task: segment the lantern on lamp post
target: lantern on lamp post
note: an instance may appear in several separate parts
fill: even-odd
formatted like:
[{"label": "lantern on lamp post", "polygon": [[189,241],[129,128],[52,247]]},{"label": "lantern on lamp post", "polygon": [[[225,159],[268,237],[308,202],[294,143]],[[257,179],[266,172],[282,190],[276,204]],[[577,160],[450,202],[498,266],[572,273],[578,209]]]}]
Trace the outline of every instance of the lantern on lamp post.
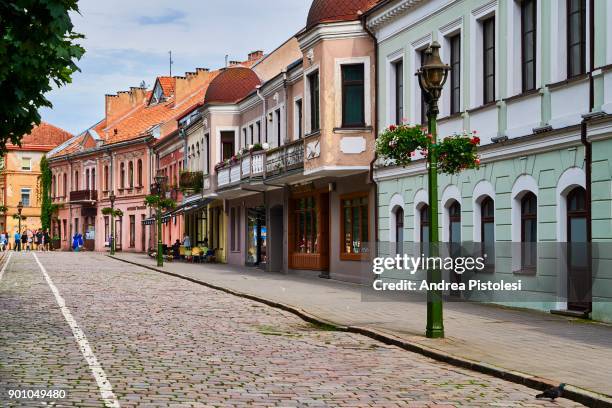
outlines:
[{"label": "lantern on lamp post", "polygon": [[162,216],[161,212],[162,210],[161,204],[163,199],[164,187],[167,181],[167,176],[159,169],[155,177],[155,183],[158,197],[157,204],[156,212],[157,232],[157,265],[159,267],[163,266],[163,255],[162,232]]},{"label": "lantern on lamp post", "polygon": [[[436,120],[439,113],[438,102],[444,85],[447,79],[450,67],[442,62],[439,53],[440,45],[434,41],[425,52],[425,60],[421,68],[416,72],[427,106],[428,131],[432,138],[432,144],[437,144],[437,131]],[[437,180],[438,166],[438,157],[433,148],[428,155],[428,180],[430,243],[430,256],[437,256],[439,240],[438,221],[438,184]],[[443,313],[443,305],[440,291],[429,290],[427,296],[427,319],[426,336],[430,338],[444,338]],[[432,269],[427,271],[427,279],[429,283],[436,283],[441,281],[441,270]]]}]

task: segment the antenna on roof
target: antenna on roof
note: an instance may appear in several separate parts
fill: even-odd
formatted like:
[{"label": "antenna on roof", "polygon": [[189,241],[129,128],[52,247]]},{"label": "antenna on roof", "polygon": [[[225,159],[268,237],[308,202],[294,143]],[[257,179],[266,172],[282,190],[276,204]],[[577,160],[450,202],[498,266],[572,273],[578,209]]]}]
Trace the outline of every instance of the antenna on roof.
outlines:
[{"label": "antenna on roof", "polygon": [[225,66],[227,69],[228,65],[228,60],[229,56],[227,53],[225,56]]},{"label": "antenna on roof", "polygon": [[174,62],[172,59],[172,51],[169,51],[169,76],[172,77],[172,66]]}]

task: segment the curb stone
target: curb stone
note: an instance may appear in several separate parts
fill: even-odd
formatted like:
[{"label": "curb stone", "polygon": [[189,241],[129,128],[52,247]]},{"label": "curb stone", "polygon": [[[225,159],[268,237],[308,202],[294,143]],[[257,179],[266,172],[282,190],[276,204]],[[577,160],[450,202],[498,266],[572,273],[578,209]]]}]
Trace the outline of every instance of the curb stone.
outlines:
[{"label": "curb stone", "polygon": [[[388,345],[393,345],[408,351],[417,353],[441,362],[489,375],[541,391],[559,384],[548,379],[506,369],[483,362],[475,361],[456,356],[446,352],[402,339],[386,332],[361,326],[346,326],[322,318],[296,307],[257,296],[241,292],[176,273],[171,272],[151,266],[142,264],[107,254],[109,258],[148,269],[153,271],[201,285],[239,297],[265,304],[291,313],[310,323],[318,325],[327,325],[341,331],[360,334]],[[612,408],[612,398],[571,385],[567,385],[562,397],[593,408]]]}]

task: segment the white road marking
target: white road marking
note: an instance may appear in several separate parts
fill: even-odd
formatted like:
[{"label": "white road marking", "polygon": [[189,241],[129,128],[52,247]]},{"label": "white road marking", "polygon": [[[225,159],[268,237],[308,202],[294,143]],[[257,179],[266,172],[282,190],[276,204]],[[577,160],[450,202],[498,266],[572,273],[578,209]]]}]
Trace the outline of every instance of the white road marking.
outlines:
[{"label": "white road marking", "polygon": [[4,265],[0,271],[0,281],[1,281],[6,269],[7,269],[9,263],[13,253],[11,252],[10,252],[6,261]]},{"label": "white road marking", "polygon": [[101,395],[104,402],[107,407],[115,408],[119,408],[120,405],[115,395],[104,371],[93,352],[85,335],[73,317],[64,300],[42,264],[35,253],[32,253],[46,280],[50,288],[54,295],[58,305],[65,319],[71,328],[74,336],[83,355],[88,364],[97,383]]}]

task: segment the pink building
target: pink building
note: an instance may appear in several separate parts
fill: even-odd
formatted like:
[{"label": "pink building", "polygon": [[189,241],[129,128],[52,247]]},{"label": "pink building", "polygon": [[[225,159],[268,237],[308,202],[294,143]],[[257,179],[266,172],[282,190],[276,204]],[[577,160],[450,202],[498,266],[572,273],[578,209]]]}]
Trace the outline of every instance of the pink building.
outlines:
[{"label": "pink building", "polygon": [[153,148],[158,143],[166,143],[165,139],[177,134],[178,119],[201,102],[210,82],[218,73],[199,68],[194,72],[189,72],[183,77],[158,77],[152,90],[141,88],[132,88],[114,95],[106,95],[106,110],[104,119],[79,135],[72,138],[49,153],[50,165],[55,183],[52,196],[54,202],[62,205],[53,224],[54,234],[60,236],[62,249],[69,249],[72,236],[77,232],[83,233],[86,249],[101,251],[108,247],[111,232],[110,217],[102,214],[100,210],[110,206],[111,191],[116,198],[114,207],[122,211],[123,216],[115,219],[116,246],[119,251],[144,251],[153,246],[155,229],[147,227],[146,221],[151,215],[151,210],[144,205],[144,198],[149,194],[154,175],[159,167]]}]

